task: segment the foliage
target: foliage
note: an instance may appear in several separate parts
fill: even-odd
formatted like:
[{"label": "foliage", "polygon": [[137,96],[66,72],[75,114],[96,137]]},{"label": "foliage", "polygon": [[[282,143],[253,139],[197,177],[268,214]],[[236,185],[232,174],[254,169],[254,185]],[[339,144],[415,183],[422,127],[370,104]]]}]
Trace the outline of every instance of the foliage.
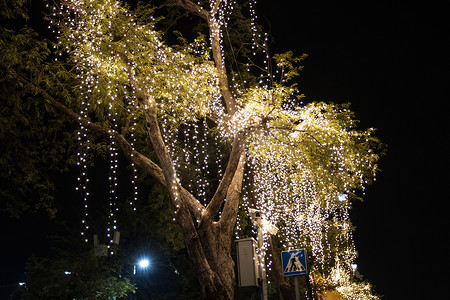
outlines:
[{"label": "foliage", "polygon": [[[173,130],[183,121],[193,121],[209,112],[211,101],[220,97],[216,83],[217,77],[214,65],[206,59],[209,54],[204,50],[205,42],[200,38],[186,48],[176,51],[163,44],[151,21],[145,24],[141,24],[133,20],[131,15],[115,1],[97,1],[86,5],[76,5],[70,27],[60,23],[59,48],[63,51],[67,51],[70,57],[77,66],[82,85],[91,86],[89,96],[85,96],[92,108],[90,118],[108,123],[108,110],[113,98],[113,109],[122,110],[117,116],[124,118],[132,103],[120,101],[132,101],[129,93],[130,79],[127,72],[129,67],[133,67],[133,79],[140,83],[140,87],[143,91],[150,92],[158,102],[161,113],[171,115]],[[62,15],[67,13],[61,10]]]},{"label": "foliage", "polygon": [[[251,33],[242,29],[246,23],[242,14],[233,15],[233,5],[223,1],[217,8],[219,21],[213,24],[209,41],[202,33],[192,40],[180,37],[176,46],[166,44],[162,33],[156,30],[152,7],[140,4],[135,11],[115,0],[81,1],[73,0],[54,7],[50,21],[58,37],[54,53],[27,28],[19,33],[2,27],[0,50],[7,54],[1,59],[2,85],[7,105],[1,116],[6,125],[0,142],[6,142],[8,132],[20,132],[1,158],[1,179],[8,185],[13,171],[19,174],[16,178],[39,190],[40,197],[49,197],[43,190],[39,164],[58,164],[77,144],[79,162],[86,161],[84,154],[101,153],[105,155],[119,142],[131,161],[138,154],[159,165],[169,196],[158,189],[146,205],[152,210],[148,217],[158,214],[164,217],[158,222],[145,221],[158,229],[158,239],[165,238],[172,249],[181,250],[180,232],[171,225],[169,213],[180,208],[177,189],[185,188],[190,197],[184,196],[183,201],[191,201],[188,219],[191,232],[183,231],[184,237],[198,237],[197,226],[210,211],[215,221],[220,220],[226,205],[225,198],[210,206],[220,188],[223,181],[230,185],[232,177],[223,170],[232,165],[234,145],[242,146],[246,159],[246,169],[255,172],[245,189],[258,195],[258,201],[250,201],[248,194],[242,199],[240,217],[248,207],[256,207],[263,212],[266,240],[273,231],[267,228],[279,227],[278,238],[284,241],[285,248],[306,247],[311,255],[313,268],[330,278],[338,266],[348,273],[356,254],[352,239],[352,227],[348,213],[357,193],[373,180],[377,171],[381,143],[374,135],[374,129],[360,130],[348,104],[341,105],[321,102],[302,104],[302,96],[295,82],[306,54],[296,58],[290,51],[270,58],[266,39],[257,32],[251,9]],[[235,36],[226,49],[233,80],[227,82],[222,56],[223,49],[214,44],[218,35],[221,44],[223,36],[213,28],[228,22],[239,24],[225,33]],[[127,289],[129,284],[108,277],[102,281],[98,295],[106,295],[116,289]],[[76,134],[54,107],[59,108],[81,125]],[[252,38],[251,52],[244,46],[232,55],[237,40],[248,36]],[[19,151],[25,151],[26,159],[14,169],[13,155]],[[40,141],[53,134],[58,142],[52,147]],[[25,140],[37,144],[38,158],[25,145]],[[255,61],[262,58],[265,66],[259,67]],[[161,174],[153,168],[150,175],[157,177]],[[187,1],[180,1],[181,5],[198,5]],[[248,220],[241,217],[243,228]],[[227,217],[234,223],[235,214]],[[337,283],[343,287],[348,281]],[[202,14],[201,6],[195,13]],[[154,126],[150,123],[156,115]],[[62,132],[73,133],[67,137]]]},{"label": "foliage", "polygon": [[7,19],[19,18],[28,19],[28,15],[27,10],[25,6],[26,1],[24,0],[4,0],[0,1],[0,16],[2,20]]},{"label": "foliage", "polygon": [[[120,245],[114,249],[115,255],[108,257],[94,257],[94,250],[91,243],[86,244],[79,236],[79,210],[76,203],[67,204],[67,197],[77,199],[75,193],[64,192],[64,198],[56,195],[55,200],[57,204],[58,213],[52,223],[51,236],[44,240],[52,248],[41,257],[35,256],[29,259],[27,274],[27,282],[29,297],[33,299],[63,299],[69,296],[79,299],[106,299],[111,296],[134,292],[138,298],[147,299],[198,299],[200,292],[195,274],[195,269],[188,258],[179,229],[171,220],[170,205],[165,199],[168,195],[157,186],[150,188],[156,184],[147,179],[142,184],[142,193],[148,189],[148,200],[136,203],[137,211],[132,210],[127,202],[121,203],[118,215],[120,227]],[[107,240],[105,234],[106,214],[100,200],[96,205],[91,204],[91,232],[98,234],[100,244]],[[137,274],[133,275],[133,265],[143,256],[150,257],[151,265],[145,272],[137,268]],[[100,191],[93,192],[94,197],[102,197]],[[99,184],[98,178],[90,178],[95,184]],[[57,188],[62,189],[61,183],[56,183]],[[71,271],[70,275],[65,275],[64,271]],[[97,168],[101,168],[101,164],[97,163]]]},{"label": "foliage", "polygon": [[368,282],[356,280],[350,278],[351,275],[343,269],[338,265],[332,269],[332,273],[330,277],[331,286],[332,285],[336,286],[336,290],[341,294],[344,299],[353,300],[362,299],[373,300],[377,300],[380,298],[378,296],[373,294],[372,285]]},{"label": "foliage", "polygon": [[130,292],[134,292],[135,288],[126,277],[123,281],[119,281],[116,277],[109,277],[98,283],[99,289],[100,290],[96,291],[95,298],[102,299],[110,299],[114,296],[120,298],[126,296]]},{"label": "foliage", "polygon": [[27,275],[27,287],[28,285],[27,297],[34,299],[62,299],[66,298],[77,299],[112,299],[113,296],[122,297],[135,292],[136,288],[128,278],[118,278],[117,273],[117,267],[101,258],[95,257],[92,249],[81,249],[78,246],[78,251],[74,249],[59,249],[60,255],[55,255],[51,258],[44,258],[34,257],[30,258]]},{"label": "foliage", "polygon": [[[73,153],[73,136],[70,132],[74,129],[52,106],[45,102],[36,90],[18,80],[17,76],[21,76],[25,79],[39,82],[48,79],[42,67],[45,63],[50,52],[45,41],[40,40],[37,34],[31,29],[25,26],[20,29],[10,29],[6,21],[4,26],[0,26],[0,50],[2,54],[0,61],[0,97],[2,105],[0,112],[0,118],[2,125],[0,129],[0,180],[2,188],[0,191],[1,209],[17,217],[25,210],[35,210],[42,209],[47,210],[50,216],[54,216],[55,212],[52,202],[54,188],[49,170],[56,171],[63,171],[67,170],[64,163]],[[13,2],[10,7],[22,7],[17,10],[17,14],[26,16],[22,6],[22,1]],[[10,18],[16,16],[8,9],[4,10],[2,15]],[[11,4],[2,1],[2,6]]]}]

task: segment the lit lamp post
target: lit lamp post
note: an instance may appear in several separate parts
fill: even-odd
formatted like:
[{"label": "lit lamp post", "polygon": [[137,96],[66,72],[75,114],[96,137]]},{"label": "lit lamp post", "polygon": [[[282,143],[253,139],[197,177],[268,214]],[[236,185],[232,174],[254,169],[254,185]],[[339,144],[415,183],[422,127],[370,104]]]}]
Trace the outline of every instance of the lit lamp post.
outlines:
[{"label": "lit lamp post", "polygon": [[351,264],[351,265],[353,276],[354,278],[356,275],[356,271],[358,266],[356,265],[358,264]]},{"label": "lit lamp post", "polygon": [[[150,260],[147,258],[141,258],[140,260],[136,262],[133,266],[133,274],[132,281],[135,285],[136,283],[137,266],[139,269],[143,271],[150,267]],[[136,294],[130,294],[128,298],[132,300],[137,298]]]},{"label": "lit lamp post", "polygon": [[[145,258],[140,259],[137,263],[137,264],[140,268],[144,270],[148,268],[150,266],[150,262],[149,259]],[[136,264],[134,264],[133,273],[133,275],[136,275]]]},{"label": "lit lamp post", "polygon": [[271,234],[276,234],[278,228],[265,219],[259,210],[254,209],[250,209],[248,214],[252,220],[253,224],[257,229],[257,241],[259,256],[258,255],[259,268],[261,284],[261,300],[268,300],[267,284],[266,271],[265,259],[263,251],[264,236],[264,232]]}]

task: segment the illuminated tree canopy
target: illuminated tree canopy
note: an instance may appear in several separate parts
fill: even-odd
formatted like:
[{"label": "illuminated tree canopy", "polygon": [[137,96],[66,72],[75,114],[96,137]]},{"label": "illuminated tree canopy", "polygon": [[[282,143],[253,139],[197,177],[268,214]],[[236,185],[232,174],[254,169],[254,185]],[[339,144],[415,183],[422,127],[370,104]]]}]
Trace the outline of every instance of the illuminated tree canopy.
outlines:
[{"label": "illuminated tree canopy", "polygon": [[[42,77],[18,77],[22,83],[31,87],[49,103],[68,118],[77,123],[78,163],[82,169],[87,167],[87,153],[107,141],[109,149],[121,150],[131,164],[152,177],[168,191],[174,210],[174,218],[183,232],[185,245],[193,262],[198,269],[198,275],[205,297],[215,299],[232,299],[235,282],[234,265],[231,255],[232,238],[242,235],[241,217],[250,206],[261,210],[266,223],[265,238],[277,236],[285,249],[308,248],[315,270],[327,278],[331,286],[345,287],[347,295],[351,295],[350,265],[356,257],[349,214],[352,198],[375,178],[380,144],[372,129],[361,131],[349,106],[323,102],[303,103],[295,82],[305,55],[295,58],[291,52],[268,57],[264,39],[253,26],[253,40],[249,42],[265,56],[271,67],[261,67],[262,76],[253,76],[253,80],[239,80],[235,70],[227,70],[223,44],[223,30],[232,19],[235,2],[217,0],[194,2],[187,0],[168,0],[161,6],[169,9],[175,6],[197,16],[207,24],[209,36],[201,34],[191,42],[185,41],[176,46],[169,46],[154,25],[158,22],[152,17],[154,9],[147,5],[140,5],[134,10],[114,0],[65,0],[52,8],[50,26],[57,36],[51,66],[41,71]],[[249,59],[248,74],[257,68]],[[88,192],[82,191],[84,201],[89,201]],[[254,23],[255,13],[251,8],[250,15]]]}]

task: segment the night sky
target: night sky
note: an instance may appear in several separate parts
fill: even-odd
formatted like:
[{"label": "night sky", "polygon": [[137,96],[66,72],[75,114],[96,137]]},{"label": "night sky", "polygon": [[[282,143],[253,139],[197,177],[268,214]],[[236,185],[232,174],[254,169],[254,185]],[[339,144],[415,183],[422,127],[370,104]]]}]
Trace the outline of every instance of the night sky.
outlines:
[{"label": "night sky", "polygon": [[[376,291],[387,299],[431,299],[444,282],[443,273],[448,265],[443,255],[449,248],[444,229],[448,227],[446,209],[443,205],[450,196],[441,194],[442,187],[447,186],[448,146],[448,133],[444,131],[446,109],[444,105],[449,96],[444,97],[444,86],[448,85],[448,72],[443,63],[442,36],[435,38],[427,34],[433,28],[420,26],[418,9],[412,1],[402,3],[395,1],[336,1],[329,3],[318,1],[258,1],[257,12],[261,23],[270,25],[273,38],[272,53],[291,50],[298,55],[305,53],[309,54],[301,74],[299,88],[306,96],[306,101],[330,101],[338,103],[351,102],[361,128],[375,127],[381,140],[388,145],[387,155],[380,160],[380,172],[375,183],[366,190],[363,203],[355,203],[351,218],[356,228],[355,241],[359,256],[357,261],[360,272],[376,287]],[[30,231],[30,224],[13,221],[3,216],[9,226],[3,228],[2,249],[7,252],[1,256],[2,280],[7,272],[16,276],[22,272],[26,258],[39,242],[39,227],[35,226]],[[40,221],[39,217],[33,217],[33,222]],[[11,262],[18,263],[12,270]]]},{"label": "night sky", "polygon": [[380,160],[380,172],[375,183],[366,190],[363,203],[355,203],[351,218],[356,227],[355,242],[359,255],[357,262],[360,272],[376,287],[376,291],[387,299],[431,299],[441,291],[448,262],[443,257],[450,247],[445,243],[445,228],[449,227],[448,216],[444,207],[449,197],[441,191],[447,185],[448,149],[445,145],[449,135],[443,128],[448,119],[444,105],[448,100],[448,94],[444,96],[444,90],[448,89],[448,63],[443,59],[445,38],[439,34],[440,28],[436,23],[425,24],[414,1],[403,2],[395,1],[337,1],[326,3],[317,1],[299,2],[298,9],[285,5],[272,6],[272,1],[267,1],[263,6],[271,22],[276,49],[290,49],[299,54],[304,52],[309,54],[300,81],[300,89],[309,100],[319,100],[336,102],[350,102],[362,128],[373,127],[378,129],[377,134],[388,147],[387,155]]}]

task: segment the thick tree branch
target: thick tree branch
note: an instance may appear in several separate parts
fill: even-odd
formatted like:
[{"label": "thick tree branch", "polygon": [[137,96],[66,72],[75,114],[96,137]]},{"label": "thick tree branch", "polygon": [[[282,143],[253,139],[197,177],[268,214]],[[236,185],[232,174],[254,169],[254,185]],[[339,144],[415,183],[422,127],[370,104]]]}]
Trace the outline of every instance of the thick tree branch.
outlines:
[{"label": "thick tree branch", "polygon": [[220,209],[225,198],[229,188],[232,182],[239,164],[241,156],[244,150],[244,144],[245,132],[239,132],[236,136],[233,142],[232,150],[230,156],[227,167],[225,171],[221,181],[213,197],[206,208],[202,216],[201,222],[206,226],[209,224],[218,213]]},{"label": "thick tree branch", "polygon": [[[111,134],[119,146],[126,157],[132,162],[143,169],[163,186],[166,187],[166,182],[165,184],[163,173],[160,167],[148,158],[132,148],[128,141],[122,135],[115,131],[107,131],[109,130],[81,116],[63,104],[58,101],[41,88],[37,86],[33,85],[47,101],[48,101],[57,109],[65,114],[74,121],[78,122],[93,132],[105,138],[109,138]],[[27,84],[32,84],[22,78],[20,79]]]},{"label": "thick tree branch", "polygon": [[[182,228],[184,232],[184,241],[189,252],[189,255],[199,270],[199,276],[203,286],[213,286],[220,285],[216,282],[220,280],[211,268],[205,257],[205,254],[194,224],[192,220],[192,216],[200,218],[201,211],[199,207],[194,206],[177,210],[176,217],[178,223]],[[128,159],[144,169],[157,180],[157,181],[171,192],[170,183],[160,167],[139,152],[135,151],[124,137],[117,132],[113,131],[113,137],[121,148]],[[79,115],[69,108],[55,99],[40,87],[33,85],[43,96],[47,100],[57,109],[64,113],[71,119],[80,123],[84,126],[96,133],[108,139],[111,133],[105,128],[97,124],[93,123]],[[179,193],[181,198],[189,201],[179,201],[183,205],[184,203],[193,204],[197,201],[188,191],[180,187]],[[21,77],[21,80],[26,84],[32,84]]]},{"label": "thick tree branch", "polygon": [[222,1],[223,0],[216,0],[212,8],[211,9],[211,15],[213,15],[214,16],[218,11],[220,5]]},{"label": "thick tree branch", "polygon": [[[164,174],[161,168],[155,163],[147,157],[134,149],[133,148],[123,135],[113,130],[109,130],[83,117],[51,96],[43,89],[31,83],[26,79],[19,77],[18,79],[24,83],[24,84],[31,85],[38,90],[41,95],[57,109],[67,115],[72,120],[78,122],[93,132],[107,139],[112,135],[114,139],[119,146],[126,158],[142,169],[156,180],[160,184],[165,188],[168,189]],[[180,186],[179,188],[179,192],[183,200],[187,202],[190,211],[197,220],[200,220],[202,210],[204,209],[204,206],[199,203],[198,200],[193,197],[189,191]]]},{"label": "thick tree branch", "polygon": [[203,9],[203,8],[196,4],[188,0],[169,0],[165,1],[161,6],[161,7],[165,7],[176,6],[183,8],[188,11],[197,15],[206,20],[208,19],[209,13],[209,12]]},{"label": "thick tree branch", "polygon": [[227,233],[233,233],[235,223],[237,218],[237,214],[239,209],[239,201],[241,193],[243,181],[244,172],[244,168],[246,157],[245,152],[242,152],[239,161],[238,165],[231,183],[227,191],[226,199],[224,207],[221,216],[221,218],[218,223],[222,231],[224,231]]},{"label": "thick tree branch", "polygon": [[224,101],[225,102],[228,114],[231,116],[237,111],[237,105],[229,89],[229,83],[222,55],[220,43],[220,25],[215,16],[219,8],[221,0],[216,0],[214,4],[211,13],[189,0],[168,0],[161,6],[177,6],[185,9],[190,12],[199,16],[205,20],[208,24],[213,58],[216,66],[219,72],[219,84]]},{"label": "thick tree branch", "polygon": [[134,70],[131,63],[123,52],[117,54],[126,66],[126,68],[131,85],[138,100],[144,107],[146,112],[145,114],[147,122],[147,132],[155,152],[157,156],[163,173],[165,178],[165,185],[172,197],[176,212],[183,204],[186,204],[189,210],[196,219],[200,220],[201,214],[204,209],[203,205],[185,189],[179,184],[171,157],[169,152],[163,140],[157,119],[157,109],[156,102],[152,96],[142,91],[137,81],[134,76]]}]

